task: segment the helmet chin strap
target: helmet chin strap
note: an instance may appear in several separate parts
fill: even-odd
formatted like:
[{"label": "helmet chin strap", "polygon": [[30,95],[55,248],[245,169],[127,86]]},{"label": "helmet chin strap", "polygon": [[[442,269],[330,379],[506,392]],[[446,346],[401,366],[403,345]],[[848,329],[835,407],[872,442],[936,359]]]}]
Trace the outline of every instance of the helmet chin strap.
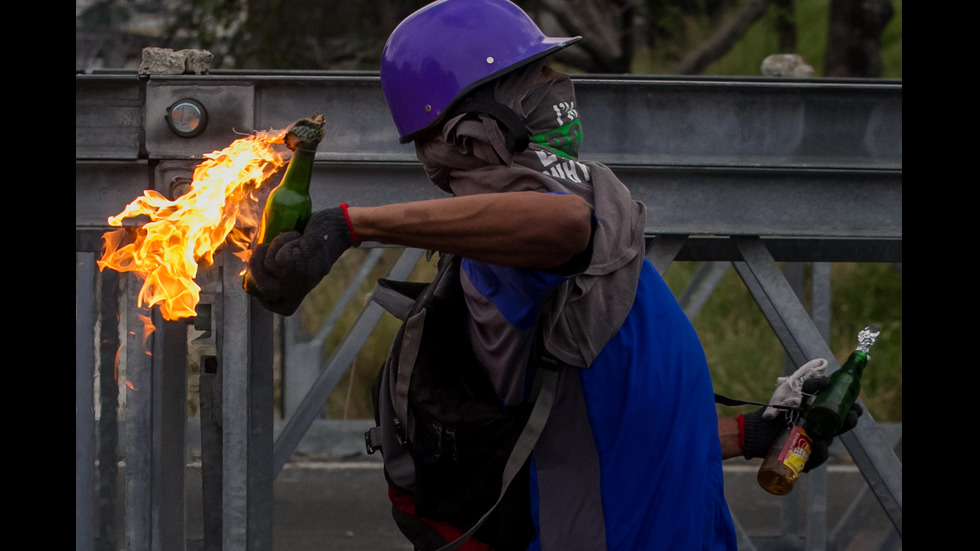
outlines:
[{"label": "helmet chin strap", "polygon": [[527,149],[530,140],[531,132],[518,114],[506,105],[493,99],[491,90],[485,87],[479,89],[468,95],[453,109],[451,114],[448,118],[464,113],[485,114],[493,118],[505,136],[505,146],[513,153],[518,153]]}]

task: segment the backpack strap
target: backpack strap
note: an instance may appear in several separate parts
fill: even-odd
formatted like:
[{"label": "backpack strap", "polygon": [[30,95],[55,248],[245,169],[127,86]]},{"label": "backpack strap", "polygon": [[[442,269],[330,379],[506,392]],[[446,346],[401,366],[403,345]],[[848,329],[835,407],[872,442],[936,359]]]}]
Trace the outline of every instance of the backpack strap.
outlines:
[{"label": "backpack strap", "polygon": [[404,322],[408,316],[410,311],[416,300],[418,292],[413,295],[411,291],[407,291],[409,284],[405,282],[401,282],[385,279],[379,279],[376,287],[370,299],[378,304],[402,322]]},{"label": "backpack strap", "polygon": [[508,106],[494,99],[492,87],[484,86],[476,90],[461,100],[448,115],[447,119],[462,113],[482,114],[487,115],[494,119],[504,136],[507,149],[513,153],[518,153],[526,150],[530,142],[531,132],[517,113]]},{"label": "backpack strap", "polygon": [[452,542],[438,549],[438,551],[455,551],[473,535],[493,512],[500,503],[513,480],[530,456],[550,415],[557,391],[558,381],[558,360],[545,352],[539,360],[535,378],[540,387],[527,422],[511,452],[503,471],[501,489],[496,502],[489,509],[468,531]]},{"label": "backpack strap", "polygon": [[[454,267],[458,268],[459,259],[452,255],[444,255],[440,260],[438,271],[432,282],[426,283],[399,281],[384,279],[379,280],[371,299],[403,322],[403,338],[399,346],[398,369],[392,400],[396,417],[403,428],[408,426],[409,389],[413,370],[419,353],[422,340],[421,335],[425,326],[426,309],[416,307],[425,292],[431,294],[440,291],[447,277],[457,277]],[[366,436],[368,453],[378,448],[373,445],[373,441],[380,441],[378,430],[369,430]]]}]

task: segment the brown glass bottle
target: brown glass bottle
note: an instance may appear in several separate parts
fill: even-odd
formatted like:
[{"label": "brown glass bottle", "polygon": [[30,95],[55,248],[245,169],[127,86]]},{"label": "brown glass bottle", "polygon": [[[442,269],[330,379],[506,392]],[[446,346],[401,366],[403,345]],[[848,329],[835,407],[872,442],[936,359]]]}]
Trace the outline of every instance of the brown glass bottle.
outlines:
[{"label": "brown glass bottle", "polygon": [[769,493],[780,496],[788,494],[793,488],[808,459],[812,449],[812,441],[805,428],[805,418],[801,416],[793,425],[787,428],[773,444],[758,472],[757,479],[759,485]]}]

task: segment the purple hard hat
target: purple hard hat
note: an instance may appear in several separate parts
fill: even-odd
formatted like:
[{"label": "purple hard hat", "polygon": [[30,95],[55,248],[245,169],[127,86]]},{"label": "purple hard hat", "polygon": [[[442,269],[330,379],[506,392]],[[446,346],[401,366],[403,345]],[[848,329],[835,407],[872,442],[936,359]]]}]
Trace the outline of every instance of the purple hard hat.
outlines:
[{"label": "purple hard hat", "polygon": [[439,0],[420,9],[403,20],[391,34],[383,50],[380,73],[382,89],[402,143],[407,143],[441,120],[442,116],[455,102],[480,85],[535,60],[553,53],[578,41],[581,37],[547,37],[521,8],[507,0]]}]

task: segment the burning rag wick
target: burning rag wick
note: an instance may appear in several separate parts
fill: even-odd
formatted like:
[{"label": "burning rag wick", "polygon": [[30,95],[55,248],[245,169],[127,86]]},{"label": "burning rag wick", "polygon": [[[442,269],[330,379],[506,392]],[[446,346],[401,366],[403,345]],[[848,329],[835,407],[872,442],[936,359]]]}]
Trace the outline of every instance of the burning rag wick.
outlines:
[{"label": "burning rag wick", "polygon": [[226,241],[240,250],[236,255],[244,262],[249,256],[249,235],[245,230],[257,227],[261,214],[257,192],[287,161],[274,145],[283,143],[284,130],[258,133],[236,140],[223,150],[204,155],[206,160],[195,168],[189,192],[171,201],[155,190],[146,190],[120,213],[108,219],[109,226],[122,227],[125,219],[146,216],[150,221],[138,226],[105,232],[102,258],[97,263],[100,270],[108,268],[121,272],[134,272],[144,280],[137,300],[139,307],[159,306],[162,315],[167,321],[195,316],[201,288],[194,282],[200,263],[212,264],[214,253]]}]

